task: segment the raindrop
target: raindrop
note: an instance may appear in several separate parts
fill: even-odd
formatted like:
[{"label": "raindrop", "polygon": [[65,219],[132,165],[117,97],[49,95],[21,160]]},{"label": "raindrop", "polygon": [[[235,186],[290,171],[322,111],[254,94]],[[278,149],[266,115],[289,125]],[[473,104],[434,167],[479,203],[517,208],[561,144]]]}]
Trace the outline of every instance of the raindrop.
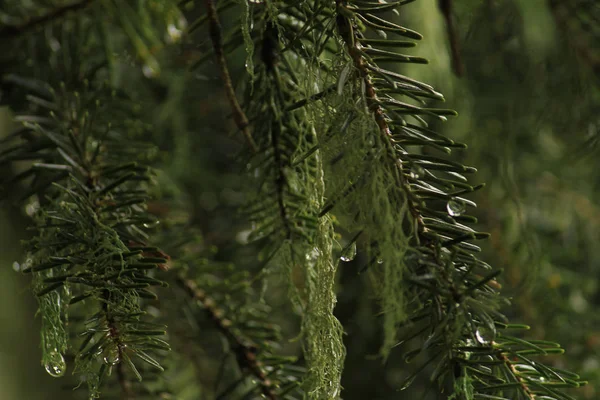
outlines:
[{"label": "raindrop", "polygon": [[245,244],[249,243],[249,238],[253,230],[241,230],[243,231],[239,231],[236,235],[236,241],[241,244]]},{"label": "raindrop", "polygon": [[411,363],[419,354],[419,352],[416,352],[412,351],[414,352],[409,352],[404,355],[404,362],[407,363]]},{"label": "raindrop", "polygon": [[15,261],[16,262],[13,262],[12,266],[14,271],[19,272],[21,269],[21,264],[20,266],[19,262]]},{"label": "raindrop", "polygon": [[383,259],[377,259],[377,263],[379,264],[383,264]]},{"label": "raindrop", "polygon": [[62,355],[57,350],[50,352],[47,358],[47,362],[45,364],[45,368],[49,375],[57,378],[63,376],[66,370],[66,364]]},{"label": "raindrop", "polygon": [[[72,298],[72,294],[71,287],[69,284],[65,284],[64,286],[63,284],[63,291],[64,295],[67,299],[71,299]],[[62,303],[66,305],[68,302],[69,301]]]},{"label": "raindrop", "polygon": [[306,260],[312,263],[313,263],[317,260],[321,253],[319,249],[316,247],[314,247],[310,252],[306,253],[305,258],[306,256]]},{"label": "raindrop", "polygon": [[487,327],[483,326],[480,326],[476,331],[475,335],[477,340],[480,344],[488,344],[494,340],[495,335],[493,331]]},{"label": "raindrop", "polygon": [[425,172],[424,168],[416,164],[415,164],[411,167],[410,172],[410,177],[414,179],[424,178]]},{"label": "raindrop", "polygon": [[341,261],[348,262],[352,261],[355,257],[357,253],[356,243],[354,242],[349,245],[345,247],[342,251],[340,258]]},{"label": "raindrop", "polygon": [[385,31],[381,30],[376,30],[376,32],[381,38],[386,39],[387,39],[387,33]]},{"label": "raindrop", "polygon": [[459,216],[463,213],[464,213],[466,209],[466,205],[464,201],[456,198],[453,198],[447,202],[447,211],[449,215],[455,217],[455,216]]},{"label": "raindrop", "polygon": [[109,366],[113,366],[119,363],[120,359],[118,349],[114,347],[107,350],[103,358],[104,363]]},{"label": "raindrop", "polygon": [[412,384],[416,377],[416,375],[413,375],[406,379],[402,385],[399,390],[401,391],[406,389]]},{"label": "raindrop", "polygon": [[104,347],[100,346],[93,355],[95,357],[99,357],[103,354],[104,350]]},{"label": "raindrop", "polygon": [[340,76],[337,83],[337,92],[339,96],[343,95],[344,88],[349,77],[350,73],[352,70],[352,63],[348,63],[342,70],[340,74]]},{"label": "raindrop", "polygon": [[59,41],[56,38],[52,37],[48,42],[49,46],[53,52],[57,52],[61,49],[61,45]]},{"label": "raindrop", "polygon": [[143,223],[143,227],[146,228],[153,228],[159,225],[160,223],[160,221],[159,220],[155,220],[147,223]]},{"label": "raindrop", "polygon": [[168,25],[167,30],[169,40],[173,43],[178,42],[182,35],[182,33],[181,29],[180,29],[173,24],[172,23]]},{"label": "raindrop", "polygon": [[149,78],[153,78],[157,76],[158,76],[158,68],[150,65],[148,64],[144,64],[142,68],[142,71],[145,77]]},{"label": "raindrop", "polygon": [[25,209],[26,214],[30,217],[33,217],[39,209],[40,207],[39,200],[38,202],[37,196],[32,196],[33,200],[30,202],[26,204]]}]

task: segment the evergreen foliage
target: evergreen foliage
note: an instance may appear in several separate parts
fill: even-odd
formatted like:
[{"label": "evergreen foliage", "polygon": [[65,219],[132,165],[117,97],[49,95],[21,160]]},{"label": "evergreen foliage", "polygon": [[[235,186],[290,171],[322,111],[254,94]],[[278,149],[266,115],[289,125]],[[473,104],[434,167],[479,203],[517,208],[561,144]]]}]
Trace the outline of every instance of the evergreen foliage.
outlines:
[{"label": "evergreen foliage", "polygon": [[[442,132],[440,124],[458,113],[438,106],[444,95],[409,73],[429,61],[410,50],[422,39],[405,14],[415,0],[379,1],[213,1],[138,0],[6,1],[0,6],[1,100],[16,114],[17,130],[0,141],[0,195],[5,204],[19,207],[30,217],[31,237],[23,245],[26,255],[18,269],[30,274],[41,317],[42,364],[51,376],[60,377],[70,368],[89,398],[325,399],[352,398],[341,387],[346,353],[344,327],[334,314],[337,298],[347,290],[338,280],[338,269],[356,258],[366,261],[359,273],[370,278],[381,318],[378,358],[385,364],[393,358],[416,362],[396,390],[404,390],[423,375],[434,392],[451,399],[572,399],[573,389],[586,384],[582,378],[545,358],[565,352],[556,342],[520,335],[529,326],[510,322],[505,313],[510,303],[497,279],[503,270],[481,259],[478,242],[490,235],[479,231],[470,194],[484,187],[470,178],[477,170],[451,154],[467,147]],[[598,9],[584,1],[568,6],[548,2],[558,25],[575,18],[585,28]],[[454,72],[461,73],[470,62],[468,47],[461,60],[450,2],[440,2],[452,50]],[[222,118],[216,125],[205,114],[201,91],[209,92]],[[222,189],[227,205],[218,208],[202,186]],[[589,41],[579,40],[575,48],[597,68]],[[216,164],[213,152],[227,154],[226,165]],[[227,138],[225,119],[232,119],[233,140]],[[207,203],[217,216],[206,216],[198,207]],[[188,170],[193,159],[200,172]],[[221,229],[210,223],[220,217]]]}]

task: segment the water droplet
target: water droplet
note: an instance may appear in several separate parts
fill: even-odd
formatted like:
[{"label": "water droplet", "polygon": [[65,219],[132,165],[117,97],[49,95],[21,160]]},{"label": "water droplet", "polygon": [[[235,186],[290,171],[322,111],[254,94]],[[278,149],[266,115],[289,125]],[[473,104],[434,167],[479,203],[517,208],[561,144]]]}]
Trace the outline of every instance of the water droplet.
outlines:
[{"label": "water droplet", "polygon": [[142,71],[145,77],[149,78],[153,78],[158,76],[159,72],[158,68],[156,66],[152,66],[148,64],[144,64],[143,68],[142,66]]},{"label": "water droplet", "polygon": [[425,173],[425,169],[420,166],[416,164],[415,164],[411,167],[410,172],[410,177],[414,179],[418,179],[424,177]]},{"label": "water droplet", "polygon": [[312,264],[316,263],[316,261],[320,255],[321,254],[320,250],[316,247],[314,247],[310,252],[306,253],[305,257],[307,261],[311,263]]},{"label": "water droplet", "polygon": [[13,262],[12,267],[16,272],[19,272],[31,267],[33,263],[33,262],[32,258],[27,258],[24,263],[20,263],[17,261]]},{"label": "water droplet", "polygon": [[63,376],[66,370],[66,364],[64,359],[62,355],[57,351],[53,351],[48,354],[47,361],[45,364],[45,368],[49,375],[57,378]]},{"label": "water droplet", "polygon": [[465,202],[459,199],[452,198],[452,199],[448,201],[447,206],[447,211],[450,216],[459,216],[463,213],[464,213],[466,209],[466,205]]},{"label": "water droplet", "polygon": [[379,264],[383,264],[383,259],[377,259],[377,263]]},{"label": "water droplet", "polygon": [[57,52],[61,49],[61,45],[59,41],[56,38],[52,37],[47,42],[49,46],[53,52]]},{"label": "water droplet", "polygon": [[480,344],[488,344],[494,340],[495,334],[491,329],[485,326],[480,326],[476,331],[475,335],[477,340]]},{"label": "water droplet", "polygon": [[40,207],[39,200],[38,202],[37,196],[33,196],[31,201],[25,205],[25,210],[26,214],[30,217],[32,217],[36,214]]},{"label": "water droplet", "polygon": [[113,347],[108,349],[107,350],[104,355],[103,360],[105,364],[109,366],[113,366],[119,363],[120,359],[118,349],[119,348]]},{"label": "water droplet", "polygon": [[406,379],[402,385],[399,390],[401,391],[406,389],[412,384],[416,377],[416,375],[413,375]]},{"label": "water droplet", "polygon": [[376,30],[376,32],[381,38],[386,39],[387,39],[387,33],[385,31],[381,30]]},{"label": "water droplet", "polygon": [[352,261],[355,257],[357,253],[356,243],[354,242],[349,245],[345,247],[342,251],[340,258],[341,261],[348,262]]},{"label": "water droplet", "polygon": [[145,228],[153,228],[159,225],[160,223],[159,219],[154,221],[148,222],[149,223],[144,223],[143,226]]},{"label": "water droplet", "polygon": [[178,27],[171,23],[171,24],[168,25],[167,30],[168,36],[168,40],[172,43],[178,42],[182,35],[182,31]]}]

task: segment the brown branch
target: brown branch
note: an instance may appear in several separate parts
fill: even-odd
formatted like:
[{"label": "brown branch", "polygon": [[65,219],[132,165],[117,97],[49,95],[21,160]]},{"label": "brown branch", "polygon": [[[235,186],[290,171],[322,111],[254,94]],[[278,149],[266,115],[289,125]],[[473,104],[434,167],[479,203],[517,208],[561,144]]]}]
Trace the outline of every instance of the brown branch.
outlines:
[{"label": "brown branch", "polygon": [[[414,205],[411,198],[411,192],[405,178],[401,160],[397,158],[392,141],[392,132],[386,120],[384,111],[380,104],[378,97],[362,53],[357,44],[358,38],[351,26],[352,22],[346,17],[339,14],[337,18],[338,31],[346,44],[347,50],[353,62],[355,68],[357,69],[364,84],[367,105],[372,114],[374,119],[378,126],[383,141],[387,147],[387,153],[395,167],[395,177],[398,184],[405,193],[407,204],[411,214],[421,231],[426,229],[421,215]],[[335,0],[339,7],[343,7],[341,0]]]},{"label": "brown branch", "polygon": [[443,15],[446,22],[446,26],[448,38],[450,44],[452,68],[456,76],[460,77],[463,76],[464,68],[460,52],[460,46],[452,12],[452,0],[438,0],[438,6]]},{"label": "brown branch", "polygon": [[269,379],[266,372],[263,368],[261,362],[257,360],[257,348],[251,341],[245,338],[231,329],[232,321],[226,318],[222,310],[218,307],[216,302],[210,297],[192,280],[184,278],[180,276],[176,280],[191,297],[202,305],[219,330],[228,340],[231,343],[236,355],[236,359],[241,368],[249,370],[260,383],[262,395],[271,400],[277,400],[277,396],[275,392],[275,383]]},{"label": "brown branch", "polygon": [[84,0],[77,3],[71,4],[57,9],[41,17],[30,19],[18,25],[8,25],[0,28],[0,38],[5,38],[10,39],[32,30],[34,30],[44,25],[62,17],[70,12],[76,12],[84,9],[91,5],[94,0]]},{"label": "brown branch", "polygon": [[226,62],[223,48],[222,29],[218,17],[216,8],[213,0],[206,0],[206,4],[209,23],[209,30],[215,54],[228,100],[232,109],[234,120],[239,130],[241,131],[253,152],[258,152],[258,149],[249,131],[249,122],[236,97],[232,82]]},{"label": "brown branch", "polygon": [[511,371],[513,375],[518,382],[521,388],[527,396],[527,399],[534,400],[537,396],[532,392],[527,383],[521,376],[514,365],[508,357],[503,353],[499,353],[495,355],[497,359],[503,361]]},{"label": "brown branch", "polygon": [[[392,161],[397,168],[396,175],[399,184],[406,193],[408,207],[416,225],[416,233],[423,243],[431,247],[433,242],[422,233],[427,232],[427,228],[418,209],[410,199],[411,195],[409,185],[404,174],[402,163],[397,157],[394,151],[391,137],[392,133],[386,119],[384,110],[380,103],[369,73],[369,68],[359,47],[361,38],[359,34],[355,33],[351,27],[352,21],[339,13],[337,17],[338,30],[346,45],[348,53],[364,84],[367,106],[379,128],[383,140],[388,146],[388,152]],[[512,372],[529,400],[533,399],[534,395],[524,379],[519,376],[518,372],[506,355],[500,354],[496,357],[505,363]],[[455,302],[461,302],[463,294],[447,273],[439,259],[437,260],[443,279],[450,284],[450,292]],[[338,7],[343,7],[342,0],[336,0]]]},{"label": "brown branch", "polygon": [[[124,371],[123,363],[119,362],[116,368],[117,370],[117,377],[119,384],[121,388],[122,400],[128,400],[134,398],[130,382],[127,378]],[[121,355],[123,350],[119,346],[119,354]]]}]

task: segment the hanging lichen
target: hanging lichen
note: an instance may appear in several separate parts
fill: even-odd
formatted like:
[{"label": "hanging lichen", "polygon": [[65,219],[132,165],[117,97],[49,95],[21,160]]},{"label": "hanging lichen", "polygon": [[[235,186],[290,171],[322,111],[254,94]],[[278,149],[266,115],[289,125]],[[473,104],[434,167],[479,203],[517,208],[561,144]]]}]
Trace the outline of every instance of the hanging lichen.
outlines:
[{"label": "hanging lichen", "polygon": [[[305,382],[305,389],[311,399],[338,399],[341,393],[341,378],[346,351],[342,341],[343,327],[333,313],[336,302],[335,285],[337,262],[333,262],[333,240],[334,234],[332,222],[330,216],[325,216],[320,219],[315,246],[312,250],[306,254],[305,267],[305,280],[306,302],[302,323],[302,332],[304,337],[305,351],[308,372]],[[318,167],[320,171],[315,189],[315,197],[322,196],[324,189],[324,183],[319,152],[316,155]]]},{"label": "hanging lichen", "polygon": [[[405,194],[401,186],[390,183],[398,181],[395,172],[390,166],[386,141],[382,140],[377,127],[366,109],[365,100],[355,101],[362,90],[362,85],[337,81],[338,91],[326,99],[330,109],[337,110],[335,129],[340,134],[324,139],[322,145],[325,156],[329,198],[326,208],[330,208],[348,230],[361,233],[360,238],[362,248],[368,258],[367,268],[372,280],[375,293],[383,311],[383,342],[379,352],[385,360],[390,350],[397,342],[397,329],[406,318],[403,278],[405,271],[403,260],[409,244],[408,232],[412,229],[411,218],[407,211]],[[340,75],[352,76],[353,70],[345,74],[348,64],[340,60],[337,67]]]}]

